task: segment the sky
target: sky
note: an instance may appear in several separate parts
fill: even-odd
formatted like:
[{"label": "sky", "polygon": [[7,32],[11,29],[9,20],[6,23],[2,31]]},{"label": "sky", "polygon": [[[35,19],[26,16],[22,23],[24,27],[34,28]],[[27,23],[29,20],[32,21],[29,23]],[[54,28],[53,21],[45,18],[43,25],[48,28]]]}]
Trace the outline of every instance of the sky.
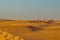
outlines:
[{"label": "sky", "polygon": [[35,20],[46,19],[55,19],[60,20],[60,0],[0,0],[0,18],[2,18],[6,19],[4,18],[9,19],[25,19],[30,20],[31,19]]}]

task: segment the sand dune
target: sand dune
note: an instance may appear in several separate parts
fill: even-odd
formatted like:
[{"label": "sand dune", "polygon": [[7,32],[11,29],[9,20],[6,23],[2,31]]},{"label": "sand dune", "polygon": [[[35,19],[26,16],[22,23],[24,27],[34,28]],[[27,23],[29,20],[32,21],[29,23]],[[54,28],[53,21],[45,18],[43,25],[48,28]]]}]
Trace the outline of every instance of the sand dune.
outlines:
[{"label": "sand dune", "polygon": [[49,21],[51,20],[45,21],[46,20],[43,21],[39,20],[41,21],[37,20],[39,21],[36,20],[32,21],[34,20],[29,21],[31,20],[15,20],[13,21],[8,21],[0,22],[0,29],[9,33],[13,35],[17,35],[21,36],[24,40],[60,40],[60,21],[51,21],[53,20]]}]

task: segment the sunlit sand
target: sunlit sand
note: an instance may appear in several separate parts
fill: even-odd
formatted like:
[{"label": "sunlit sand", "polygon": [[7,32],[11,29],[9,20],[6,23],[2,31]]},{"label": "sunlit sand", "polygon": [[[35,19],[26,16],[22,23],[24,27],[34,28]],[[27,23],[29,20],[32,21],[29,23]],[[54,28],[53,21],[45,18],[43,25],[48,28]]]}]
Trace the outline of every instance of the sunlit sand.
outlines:
[{"label": "sunlit sand", "polygon": [[2,21],[1,19],[0,26],[0,40],[60,40],[60,21],[52,20],[4,20]]}]

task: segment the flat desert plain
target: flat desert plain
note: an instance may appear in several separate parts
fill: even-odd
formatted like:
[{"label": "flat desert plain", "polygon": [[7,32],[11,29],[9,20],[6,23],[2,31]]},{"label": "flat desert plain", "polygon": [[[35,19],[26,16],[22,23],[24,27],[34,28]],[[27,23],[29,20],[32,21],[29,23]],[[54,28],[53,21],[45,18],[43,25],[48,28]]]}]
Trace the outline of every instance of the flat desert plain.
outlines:
[{"label": "flat desert plain", "polygon": [[[54,20],[51,20],[50,21],[48,20],[48,21],[44,20],[42,21],[42,20],[2,20],[0,21],[0,30],[2,31],[0,32],[0,40],[7,40],[8,39],[8,40],[60,40],[60,21],[54,21]],[[9,38],[11,37],[11,35],[16,39],[8,39]],[[8,35],[8,37],[6,36],[6,34],[11,34],[11,35]],[[19,36],[20,37],[20,39],[17,39],[18,37],[15,36]],[[1,35],[3,35],[1,36]],[[4,32],[5,31],[5,32]],[[16,38],[15,37],[16,37]],[[4,39],[5,38],[5,39]],[[7,39],[6,38],[7,38]],[[21,38],[22,38],[22,39]]]}]

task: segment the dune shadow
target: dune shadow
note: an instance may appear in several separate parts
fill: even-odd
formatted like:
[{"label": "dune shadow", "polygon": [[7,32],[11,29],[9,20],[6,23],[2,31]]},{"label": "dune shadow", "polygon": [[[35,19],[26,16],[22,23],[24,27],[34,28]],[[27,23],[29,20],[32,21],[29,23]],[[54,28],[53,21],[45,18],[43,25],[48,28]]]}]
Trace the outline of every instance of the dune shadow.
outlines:
[{"label": "dune shadow", "polygon": [[43,30],[43,28],[41,28],[33,26],[29,26],[27,27],[33,31]]}]

